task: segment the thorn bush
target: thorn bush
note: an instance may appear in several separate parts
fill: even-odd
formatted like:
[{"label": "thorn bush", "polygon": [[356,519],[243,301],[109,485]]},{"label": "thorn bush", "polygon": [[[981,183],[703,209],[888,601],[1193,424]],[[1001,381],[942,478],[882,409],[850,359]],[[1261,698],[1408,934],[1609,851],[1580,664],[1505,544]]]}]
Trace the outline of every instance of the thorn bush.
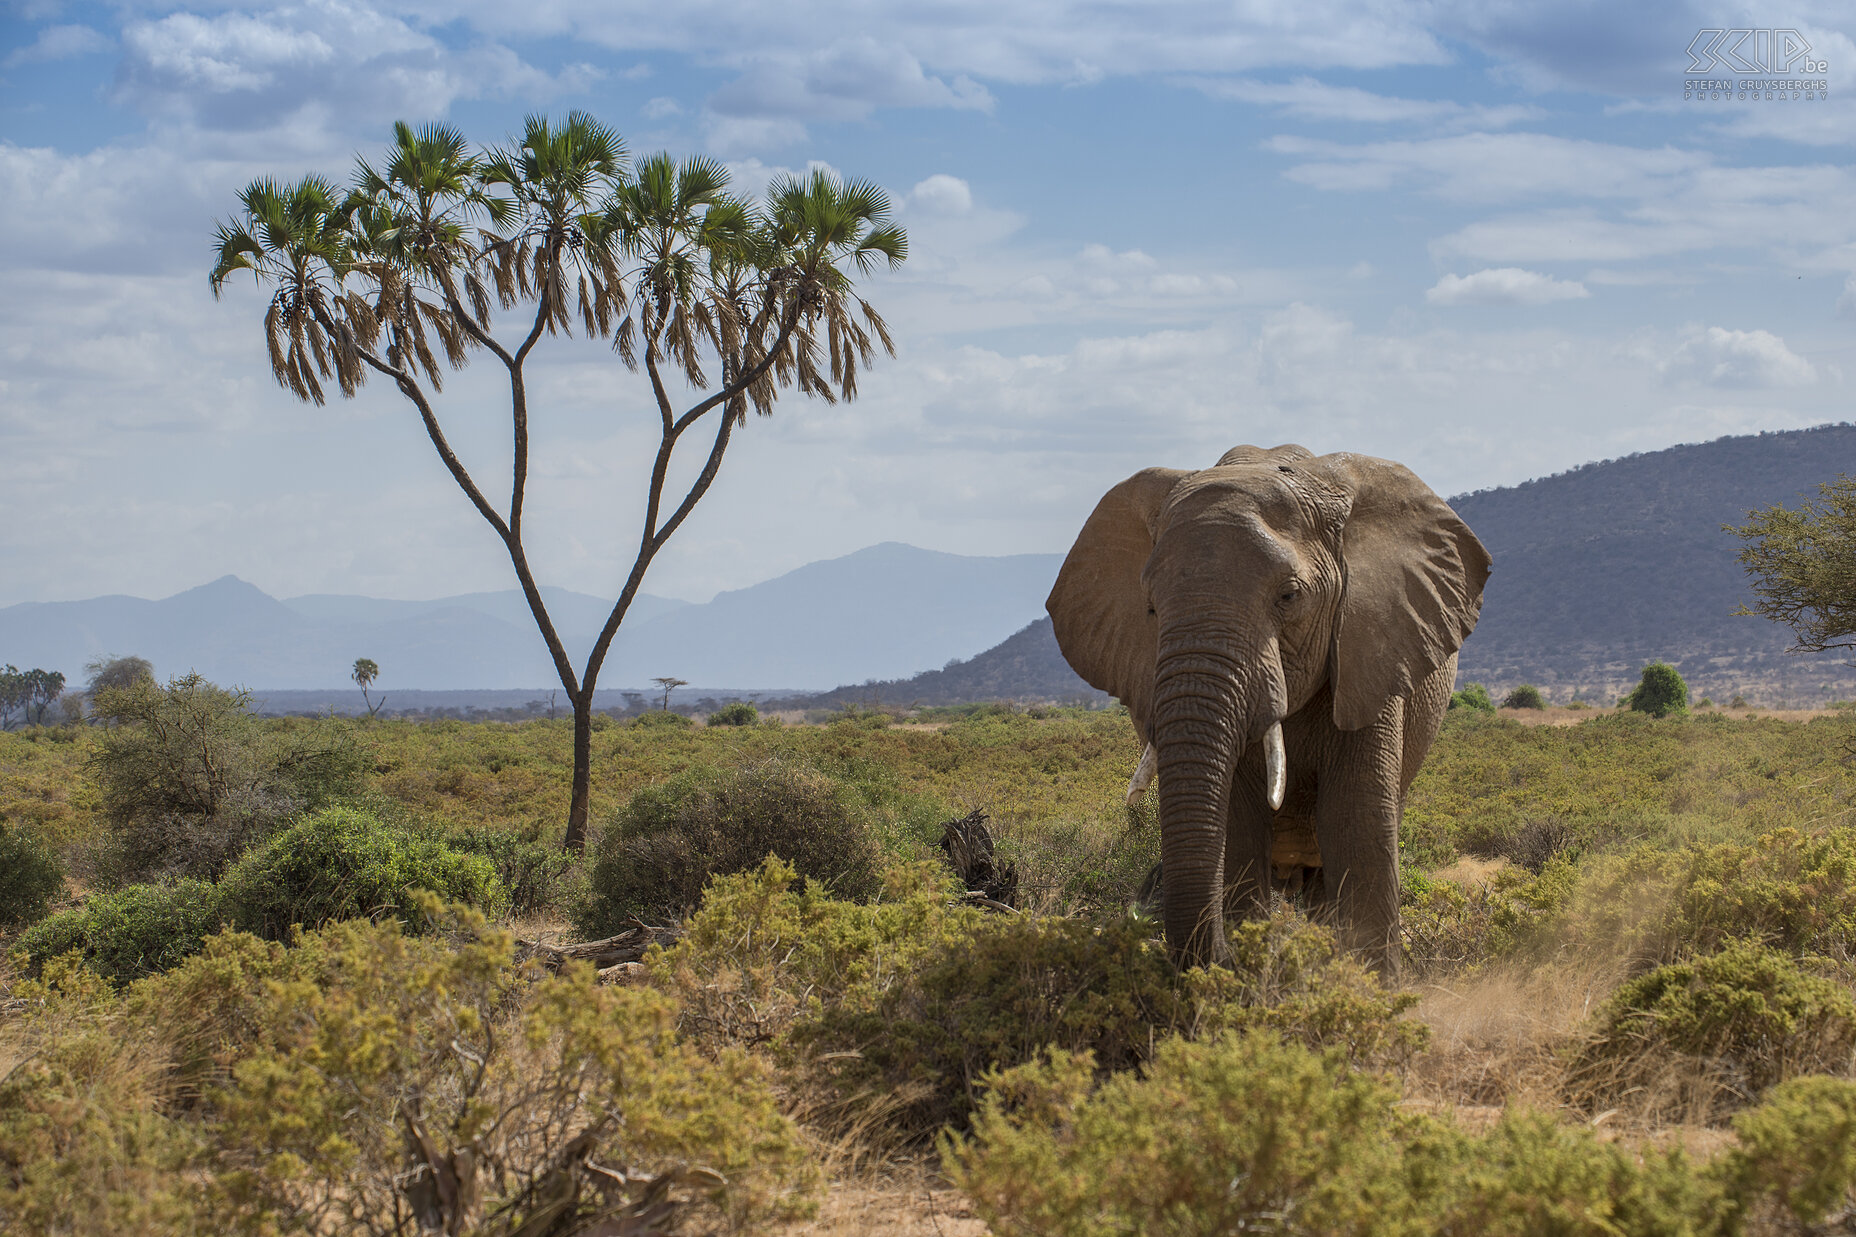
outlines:
[{"label": "thorn bush", "polygon": [[38,839],[0,820],[0,929],[9,929],[32,923],[44,917],[51,904],[64,891],[64,868],[57,855]]},{"label": "thorn bush", "polygon": [[1656,718],[1687,712],[1689,695],[1687,685],[1677,670],[1667,663],[1654,662],[1644,667],[1639,684],[1623,700],[1624,705],[1634,711],[1647,713]]},{"label": "thorn bush", "polygon": [[1501,707],[1511,709],[1528,709],[1538,710],[1546,708],[1546,702],[1540,690],[1535,685],[1523,683],[1508,693],[1501,702]]},{"label": "thorn bush", "polygon": [[585,896],[573,913],[578,930],[595,938],[624,930],[636,916],[661,921],[685,915],[697,905],[712,876],[751,870],[772,854],[790,862],[799,875],[822,882],[839,895],[854,900],[867,898],[879,888],[879,852],[869,811],[851,788],[805,764],[768,758],[719,769],[693,768],[663,783],[640,790],[609,821],[598,839]]},{"label": "thorn bush", "polygon": [[343,919],[397,917],[418,925],[412,898],[415,890],[428,890],[445,899],[494,911],[502,909],[506,897],[491,862],[481,855],[462,853],[436,839],[383,823],[376,816],[356,808],[330,808],[300,820],[242,858],[226,874],[219,887],[225,918],[230,925],[268,939],[287,939],[294,926],[312,928]]}]

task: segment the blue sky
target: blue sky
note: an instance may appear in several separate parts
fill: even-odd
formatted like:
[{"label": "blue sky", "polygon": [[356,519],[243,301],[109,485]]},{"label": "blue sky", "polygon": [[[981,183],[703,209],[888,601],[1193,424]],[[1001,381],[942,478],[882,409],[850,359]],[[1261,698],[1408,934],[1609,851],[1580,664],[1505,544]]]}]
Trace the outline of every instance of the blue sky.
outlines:
[{"label": "blue sky", "polygon": [[[74,4],[8,3],[0,36],[0,473],[0,604],[120,592],[159,597],[231,571],[278,595],[342,591],[414,598],[511,584],[499,545],[456,492],[398,398],[379,386],[320,410],[298,405],[271,382],[258,329],[263,297],[243,286],[214,303],[205,285],[212,225],[256,175],[346,174],[398,120],[449,119],[483,144],[504,140],[530,111],[592,110],[634,150],[718,155],[745,189],[816,163],[886,186],[912,239],[907,266],[868,284],[900,342],[845,407],[788,398],[737,442],[717,488],[653,570],[649,591],[697,599],[885,539],[967,554],[1062,551],[1103,489],[1139,467],[1204,465],[1239,441],[1361,451],[1403,460],[1447,495],[1685,441],[1850,419],[1856,324],[1856,54],[1848,6],[1294,3],[627,3],[550,0],[525,5],[335,0],[240,5]],[[595,345],[572,340],[537,357],[535,560],[545,581],[609,595],[629,563],[652,432],[639,382]],[[1827,97],[1683,98],[1698,31],[1791,30],[1807,46],[1784,77],[1828,81]],[[486,478],[507,467],[493,376],[480,365],[445,389],[453,436]],[[1709,79],[1755,77],[1723,61]]]}]

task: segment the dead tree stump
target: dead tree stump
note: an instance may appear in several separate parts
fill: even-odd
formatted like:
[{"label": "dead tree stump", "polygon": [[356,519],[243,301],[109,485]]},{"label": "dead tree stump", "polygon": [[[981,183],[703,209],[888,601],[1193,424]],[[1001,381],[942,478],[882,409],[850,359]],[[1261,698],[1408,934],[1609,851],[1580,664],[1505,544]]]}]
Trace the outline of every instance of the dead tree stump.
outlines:
[{"label": "dead tree stump", "polygon": [[1018,879],[1015,864],[1008,863],[1001,869],[995,861],[994,842],[986,826],[987,814],[981,809],[976,809],[965,817],[946,822],[939,845],[952,869],[967,887],[969,900],[1001,910],[1015,910]]}]

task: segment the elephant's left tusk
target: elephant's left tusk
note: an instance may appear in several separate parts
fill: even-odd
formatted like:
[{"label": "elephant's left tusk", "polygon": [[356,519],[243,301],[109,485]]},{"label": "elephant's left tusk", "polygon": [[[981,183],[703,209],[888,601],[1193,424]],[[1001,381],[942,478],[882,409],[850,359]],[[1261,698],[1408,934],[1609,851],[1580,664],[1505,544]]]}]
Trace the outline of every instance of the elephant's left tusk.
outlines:
[{"label": "elephant's left tusk", "polygon": [[1157,753],[1150,742],[1146,746],[1138,766],[1128,786],[1126,797],[1126,804],[1131,807],[1138,805],[1153,779],[1157,765]]},{"label": "elephant's left tusk", "polygon": [[1286,753],[1281,723],[1277,722],[1272,724],[1264,739],[1264,752],[1266,768],[1266,782],[1268,801],[1272,811],[1280,810],[1286,794]]}]

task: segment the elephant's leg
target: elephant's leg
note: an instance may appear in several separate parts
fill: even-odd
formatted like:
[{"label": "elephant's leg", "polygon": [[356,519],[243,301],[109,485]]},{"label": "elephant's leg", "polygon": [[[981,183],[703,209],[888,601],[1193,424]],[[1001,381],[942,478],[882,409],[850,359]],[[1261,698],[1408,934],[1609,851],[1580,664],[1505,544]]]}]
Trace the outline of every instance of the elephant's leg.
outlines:
[{"label": "elephant's leg", "polygon": [[1226,917],[1247,918],[1268,915],[1270,903],[1274,812],[1268,805],[1263,760],[1259,745],[1238,762],[1230,802],[1224,865],[1225,880],[1224,903]]},{"label": "elephant's leg", "polygon": [[1322,856],[1325,896],[1341,943],[1385,976],[1395,975],[1400,960],[1398,858],[1398,834],[1401,800],[1403,700],[1394,698],[1372,724],[1358,731],[1337,733],[1331,755],[1320,772],[1320,788],[1316,811],[1316,831]]}]

